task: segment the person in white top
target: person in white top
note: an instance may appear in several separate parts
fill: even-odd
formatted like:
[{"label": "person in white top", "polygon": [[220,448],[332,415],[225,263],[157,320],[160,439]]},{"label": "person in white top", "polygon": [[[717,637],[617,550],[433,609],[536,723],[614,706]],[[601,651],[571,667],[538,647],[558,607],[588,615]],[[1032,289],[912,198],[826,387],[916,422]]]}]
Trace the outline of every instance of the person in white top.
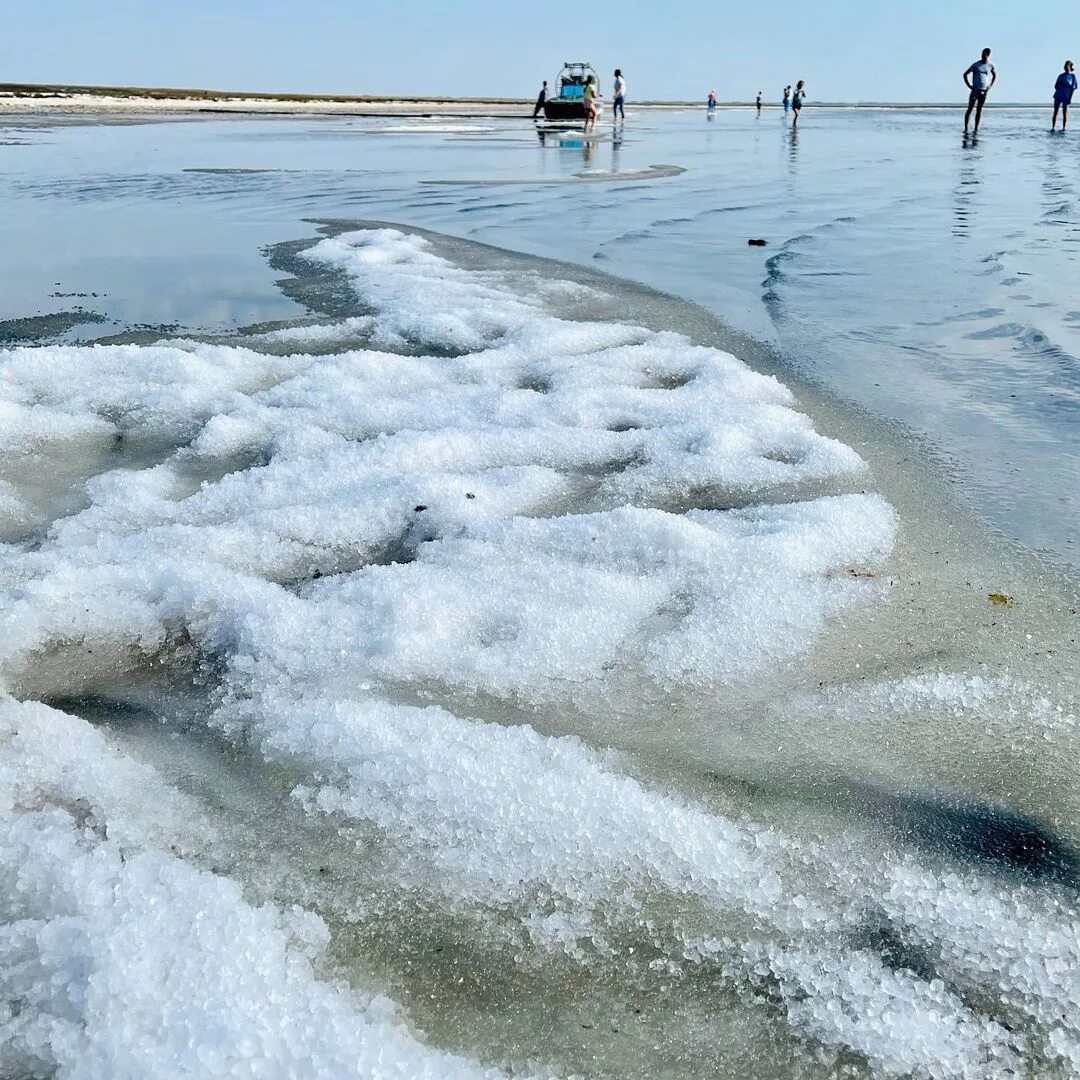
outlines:
[{"label": "person in white top", "polygon": [[622,75],[621,69],[615,69],[614,74],[614,90],[613,117],[625,119],[625,114],[624,103],[626,91],[626,81]]}]

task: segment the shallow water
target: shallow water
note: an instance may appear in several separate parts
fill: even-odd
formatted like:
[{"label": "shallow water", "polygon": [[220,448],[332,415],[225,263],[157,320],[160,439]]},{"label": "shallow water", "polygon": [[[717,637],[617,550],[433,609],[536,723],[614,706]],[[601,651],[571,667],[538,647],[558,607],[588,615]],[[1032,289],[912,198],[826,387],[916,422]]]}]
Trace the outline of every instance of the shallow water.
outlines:
[{"label": "shallow water", "polygon": [[[1051,137],[1039,110],[991,111],[978,142],[964,142],[952,111],[809,111],[796,137],[776,114],[722,113],[711,123],[694,113],[634,118],[618,133],[603,125],[595,137],[513,121],[431,120],[267,120],[15,130],[19,144],[3,147],[0,218],[8,242],[0,276],[0,318],[85,308],[117,321],[109,327],[79,326],[71,336],[95,337],[132,325],[222,328],[293,316],[298,309],[273,290],[260,245],[301,235],[306,216],[362,216],[419,225],[532,253],[585,262],[696,301],[778,349],[779,362],[876,414],[900,419],[937,449],[974,509],[1009,537],[1075,566],[1075,519],[1080,481],[1077,373],[1080,325],[1074,286],[1080,255],[1074,135]],[[617,179],[658,165],[680,165],[687,173],[658,179]],[[574,188],[580,175],[607,180]],[[766,248],[747,247],[748,238],[767,239]]]},{"label": "shallow water", "polygon": [[[317,971],[397,1000],[429,1045],[528,1076],[1072,1076],[1080,1074],[1077,773],[1075,589],[1053,562],[1068,562],[1068,411],[1042,415],[1034,389],[1068,370],[1009,349],[988,299],[967,319],[968,287],[1011,292],[1010,319],[1028,304],[963,246],[1002,243],[1068,260],[1018,223],[1016,186],[1032,168],[1032,114],[993,112],[979,147],[956,148],[952,115],[807,113],[797,145],[775,117],[674,115],[590,140],[521,123],[265,121],[26,131],[3,176],[2,213],[21,247],[5,264],[6,318],[90,308],[111,325],[56,323],[51,342],[190,331],[238,341],[246,350],[19,354],[4,392],[48,415],[0,456],[0,479],[28,505],[1,552],[4,686],[65,713],[6,712],[16,824],[40,818],[41,852],[66,852],[51,806],[82,826],[81,841],[106,865],[116,828],[157,828],[87,733],[94,731],[193,803],[169,812],[174,861],[241,883],[245,901],[317,912],[332,934]],[[286,242],[312,236],[311,218],[383,218],[574,260],[694,298],[726,318],[595,273],[431,235],[398,265],[382,232],[371,265],[356,260],[372,233],[324,243],[320,265]],[[927,255],[935,180],[946,161],[977,164],[945,251]],[[788,377],[817,430],[855,447],[871,467],[806,428],[775,385],[750,379],[718,354],[612,322],[673,331]],[[161,1021],[127,1034],[121,1002],[141,985],[135,968],[93,1028],[94,1047],[155,1048]],[[168,864],[146,895],[166,920],[136,926],[151,953],[186,924]],[[236,969],[211,1023],[233,1023],[244,1046],[265,1047],[235,994],[251,973],[221,945]],[[354,1051],[301,1027],[299,1076],[322,1054]],[[33,895],[29,913],[52,927],[76,901]],[[281,1007],[294,1024],[308,984],[290,968]],[[998,491],[1009,467],[1022,468],[1031,508]],[[365,1032],[377,1015],[333,999],[334,1013]],[[77,769],[49,756],[69,739],[87,749]],[[957,501],[972,502],[1007,538],[997,543]],[[8,974],[25,1021],[42,1002]],[[1068,278],[1066,261],[1031,273],[1039,285]],[[55,733],[43,752],[22,745],[36,724]],[[1007,171],[990,157],[992,131],[1013,154]],[[963,351],[994,349],[972,380]],[[220,897],[211,926],[243,917]],[[896,351],[891,381],[866,366]],[[95,957],[117,956],[126,923]],[[884,154],[902,138],[913,168]],[[974,426],[993,407],[996,439]],[[1066,298],[1039,308],[1047,326]]]}]

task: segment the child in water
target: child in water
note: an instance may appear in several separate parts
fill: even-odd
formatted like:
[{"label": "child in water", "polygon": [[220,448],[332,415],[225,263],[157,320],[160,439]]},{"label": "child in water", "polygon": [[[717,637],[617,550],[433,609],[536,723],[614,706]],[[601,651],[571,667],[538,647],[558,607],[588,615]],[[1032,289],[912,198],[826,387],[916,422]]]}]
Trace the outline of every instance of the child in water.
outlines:
[{"label": "child in water", "polygon": [[587,77],[583,92],[583,98],[585,110],[585,131],[589,130],[591,124],[594,128],[598,114],[597,100],[600,96],[597,81],[593,74]]},{"label": "child in water", "polygon": [[1077,77],[1074,72],[1074,66],[1072,62],[1067,60],[1064,65],[1064,70],[1057,78],[1054,90],[1054,103],[1052,125],[1053,132],[1056,128],[1059,109],[1062,117],[1062,132],[1066,130],[1069,105],[1077,88]]},{"label": "child in water", "polygon": [[709,92],[707,100],[707,110],[710,114],[717,108],[717,91],[714,89]]}]

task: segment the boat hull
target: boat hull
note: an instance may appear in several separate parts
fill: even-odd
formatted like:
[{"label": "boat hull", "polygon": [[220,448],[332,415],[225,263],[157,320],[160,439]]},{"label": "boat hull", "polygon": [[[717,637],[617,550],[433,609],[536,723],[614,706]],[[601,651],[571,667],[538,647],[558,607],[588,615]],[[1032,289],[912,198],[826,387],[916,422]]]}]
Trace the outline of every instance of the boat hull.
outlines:
[{"label": "boat hull", "polygon": [[571,100],[554,98],[544,102],[544,114],[546,119],[554,121],[584,120],[586,116],[584,103],[582,99]]}]

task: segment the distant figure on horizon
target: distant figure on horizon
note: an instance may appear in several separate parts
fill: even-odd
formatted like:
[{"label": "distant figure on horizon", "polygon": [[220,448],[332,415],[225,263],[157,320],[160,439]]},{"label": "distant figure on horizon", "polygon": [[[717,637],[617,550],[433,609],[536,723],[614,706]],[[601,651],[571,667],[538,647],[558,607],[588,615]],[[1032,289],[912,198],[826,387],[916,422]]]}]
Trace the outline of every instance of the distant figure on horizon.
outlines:
[{"label": "distant figure on horizon", "polygon": [[797,127],[800,112],[806,97],[805,85],[804,80],[798,80],[796,85],[791,104],[793,112],[792,126]]},{"label": "distant figure on horizon", "polygon": [[626,89],[626,81],[622,75],[621,69],[614,69],[614,86],[613,119],[620,117],[625,120],[625,110],[624,105]]},{"label": "distant figure on horizon", "polygon": [[548,92],[548,82],[544,80],[536,102],[533,115],[534,120],[543,112]]},{"label": "distant figure on horizon", "polygon": [[583,99],[585,110],[585,121],[584,130],[589,131],[591,125],[594,129],[598,114],[597,100],[600,96],[597,81],[595,75],[588,75],[583,91]]},{"label": "distant figure on horizon", "polygon": [[784,87],[782,100],[783,104],[783,108],[785,115],[789,112],[791,104],[791,87],[790,84]]},{"label": "distant figure on horizon", "polygon": [[1066,130],[1067,125],[1068,109],[1078,85],[1077,78],[1074,72],[1074,66],[1072,60],[1066,60],[1064,66],[1064,70],[1057,78],[1054,89],[1054,102],[1052,126],[1052,133],[1056,128],[1059,109],[1062,117],[1062,132]]},{"label": "distant figure on horizon", "polygon": [[761,112],[763,103],[763,96],[762,91],[759,90],[756,97],[756,108],[758,115]]},{"label": "distant figure on horizon", "polygon": [[975,114],[974,131],[978,132],[987,95],[996,81],[996,70],[989,60],[991,48],[983,48],[980,60],[975,62],[964,72],[964,81],[970,90],[968,106],[965,114],[964,129],[967,133],[973,110]]},{"label": "distant figure on horizon", "polygon": [[717,108],[717,91],[714,89],[709,92],[707,100],[707,112],[711,113]]}]

